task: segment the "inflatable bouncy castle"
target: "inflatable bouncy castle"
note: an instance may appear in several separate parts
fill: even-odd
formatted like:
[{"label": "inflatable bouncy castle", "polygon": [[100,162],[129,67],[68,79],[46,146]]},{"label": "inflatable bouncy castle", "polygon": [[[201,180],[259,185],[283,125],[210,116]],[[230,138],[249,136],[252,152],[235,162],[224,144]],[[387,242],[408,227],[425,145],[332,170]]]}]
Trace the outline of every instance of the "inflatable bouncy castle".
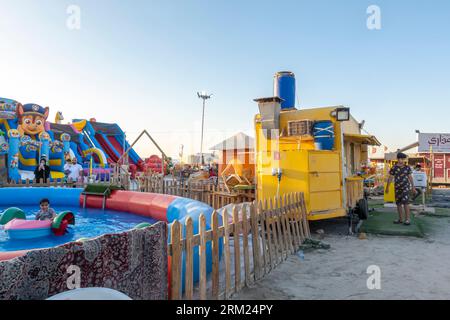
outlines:
[{"label": "inflatable bouncy castle", "polygon": [[[145,162],[147,170],[148,171],[150,171],[154,173],[161,173],[162,171],[162,160],[159,156],[155,155],[152,155],[152,156],[146,159]],[[167,163],[164,163],[164,171],[162,172],[167,172]]]},{"label": "inflatable bouncy castle", "polygon": [[146,171],[146,165],[125,139],[125,134],[117,124],[100,123],[94,120],[77,119],[67,124],[62,123],[63,117],[61,112],[56,112],[55,123],[47,121],[49,114],[49,107],[43,107],[37,104],[23,104],[11,99],[0,98],[0,185],[3,179],[3,170],[6,166],[8,180],[16,181],[29,179],[34,180],[34,171],[41,158],[45,158],[51,170],[50,180],[61,180],[65,178],[64,167],[66,160],[76,158],[78,163],[82,165],[86,176],[93,174],[98,180],[108,180],[112,170],[110,165],[115,163],[123,158],[123,154],[128,150],[127,162],[138,171]]},{"label": "inflatable bouncy castle", "polygon": [[138,171],[145,171],[145,166],[144,162],[126,140],[125,134],[118,124],[112,123],[105,123],[99,122],[93,118],[89,120],[79,119],[72,120],[77,124],[77,128],[89,141],[93,145],[91,146],[104,151],[105,156],[107,163],[116,163],[120,160],[121,164],[123,160],[123,155],[128,149],[128,157],[124,160],[128,163],[137,167]]},{"label": "inflatable bouncy castle", "polygon": [[34,171],[38,164],[40,159],[44,158],[50,168],[50,180],[61,180],[65,177],[64,170],[66,159],[76,157],[79,164],[89,163],[91,157],[95,157],[96,163],[103,168],[107,167],[106,158],[102,150],[87,146],[85,137],[76,129],[76,124],[69,124],[51,123],[47,121],[49,114],[49,108],[34,104],[27,104],[23,105],[15,100],[0,98],[0,157],[6,157],[5,165],[9,180],[18,182],[19,180],[34,179]]},{"label": "inflatable bouncy castle", "polygon": [[49,113],[49,108],[34,104],[27,104],[23,105],[13,100],[0,98],[0,130],[7,133],[4,146],[2,150],[7,156],[7,162],[9,177],[12,180],[17,181],[21,179],[34,179],[34,171],[38,164],[40,158],[45,158],[51,169],[50,178],[56,179],[64,177],[64,169],[65,159],[64,154],[68,152],[70,147],[69,145],[70,137],[62,136],[62,140],[56,140],[48,125],[47,120]]}]

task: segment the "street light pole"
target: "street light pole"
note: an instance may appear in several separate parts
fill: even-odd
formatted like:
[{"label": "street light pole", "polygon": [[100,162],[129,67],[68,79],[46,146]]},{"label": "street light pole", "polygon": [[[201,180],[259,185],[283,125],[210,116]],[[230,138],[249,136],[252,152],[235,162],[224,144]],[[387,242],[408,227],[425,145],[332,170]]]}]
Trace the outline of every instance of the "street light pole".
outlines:
[{"label": "street light pole", "polygon": [[204,165],[203,146],[204,125],[204,120],[205,108],[206,100],[210,99],[212,95],[205,94],[207,93],[203,91],[201,93],[197,92],[198,97],[202,99],[203,101],[202,120],[201,139],[201,146],[200,150],[201,158],[201,164]]}]

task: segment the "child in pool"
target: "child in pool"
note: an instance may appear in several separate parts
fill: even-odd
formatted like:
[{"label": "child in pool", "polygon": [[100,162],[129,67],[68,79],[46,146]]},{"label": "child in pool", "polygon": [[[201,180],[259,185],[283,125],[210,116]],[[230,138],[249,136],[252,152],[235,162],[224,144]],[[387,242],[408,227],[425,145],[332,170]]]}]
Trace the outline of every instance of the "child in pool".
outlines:
[{"label": "child in pool", "polygon": [[36,216],[36,220],[53,220],[56,216],[56,212],[48,205],[50,205],[50,201],[49,200],[45,198],[40,201],[40,209],[37,213]]}]

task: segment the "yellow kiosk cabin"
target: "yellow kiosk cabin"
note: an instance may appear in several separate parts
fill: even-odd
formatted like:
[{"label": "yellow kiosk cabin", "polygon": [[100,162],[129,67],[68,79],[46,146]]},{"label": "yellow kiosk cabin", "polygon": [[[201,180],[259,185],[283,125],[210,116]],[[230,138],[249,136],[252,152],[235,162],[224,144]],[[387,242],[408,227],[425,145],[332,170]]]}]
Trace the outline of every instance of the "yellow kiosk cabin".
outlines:
[{"label": "yellow kiosk cabin", "polygon": [[358,207],[364,206],[367,216],[367,201],[364,197],[364,193],[362,172],[368,161],[368,145],[381,145],[374,136],[361,134],[362,125],[350,115],[350,110],[341,106],[298,110],[294,108],[282,109],[280,104],[284,101],[278,97],[255,99],[258,104],[260,113],[255,116],[255,150],[257,185],[257,199],[263,201],[271,199],[276,196],[296,192],[304,193],[309,220],[318,220],[345,216]]}]

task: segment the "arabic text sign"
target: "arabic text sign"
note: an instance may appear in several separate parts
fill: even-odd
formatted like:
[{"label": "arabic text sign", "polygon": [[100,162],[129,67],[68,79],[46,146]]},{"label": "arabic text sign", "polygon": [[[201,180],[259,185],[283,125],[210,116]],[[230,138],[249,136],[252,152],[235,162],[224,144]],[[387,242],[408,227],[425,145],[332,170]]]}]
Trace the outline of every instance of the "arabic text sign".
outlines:
[{"label": "arabic text sign", "polygon": [[433,152],[437,152],[450,153],[450,134],[437,134],[421,133],[419,136],[419,152],[430,152],[431,149]]}]

